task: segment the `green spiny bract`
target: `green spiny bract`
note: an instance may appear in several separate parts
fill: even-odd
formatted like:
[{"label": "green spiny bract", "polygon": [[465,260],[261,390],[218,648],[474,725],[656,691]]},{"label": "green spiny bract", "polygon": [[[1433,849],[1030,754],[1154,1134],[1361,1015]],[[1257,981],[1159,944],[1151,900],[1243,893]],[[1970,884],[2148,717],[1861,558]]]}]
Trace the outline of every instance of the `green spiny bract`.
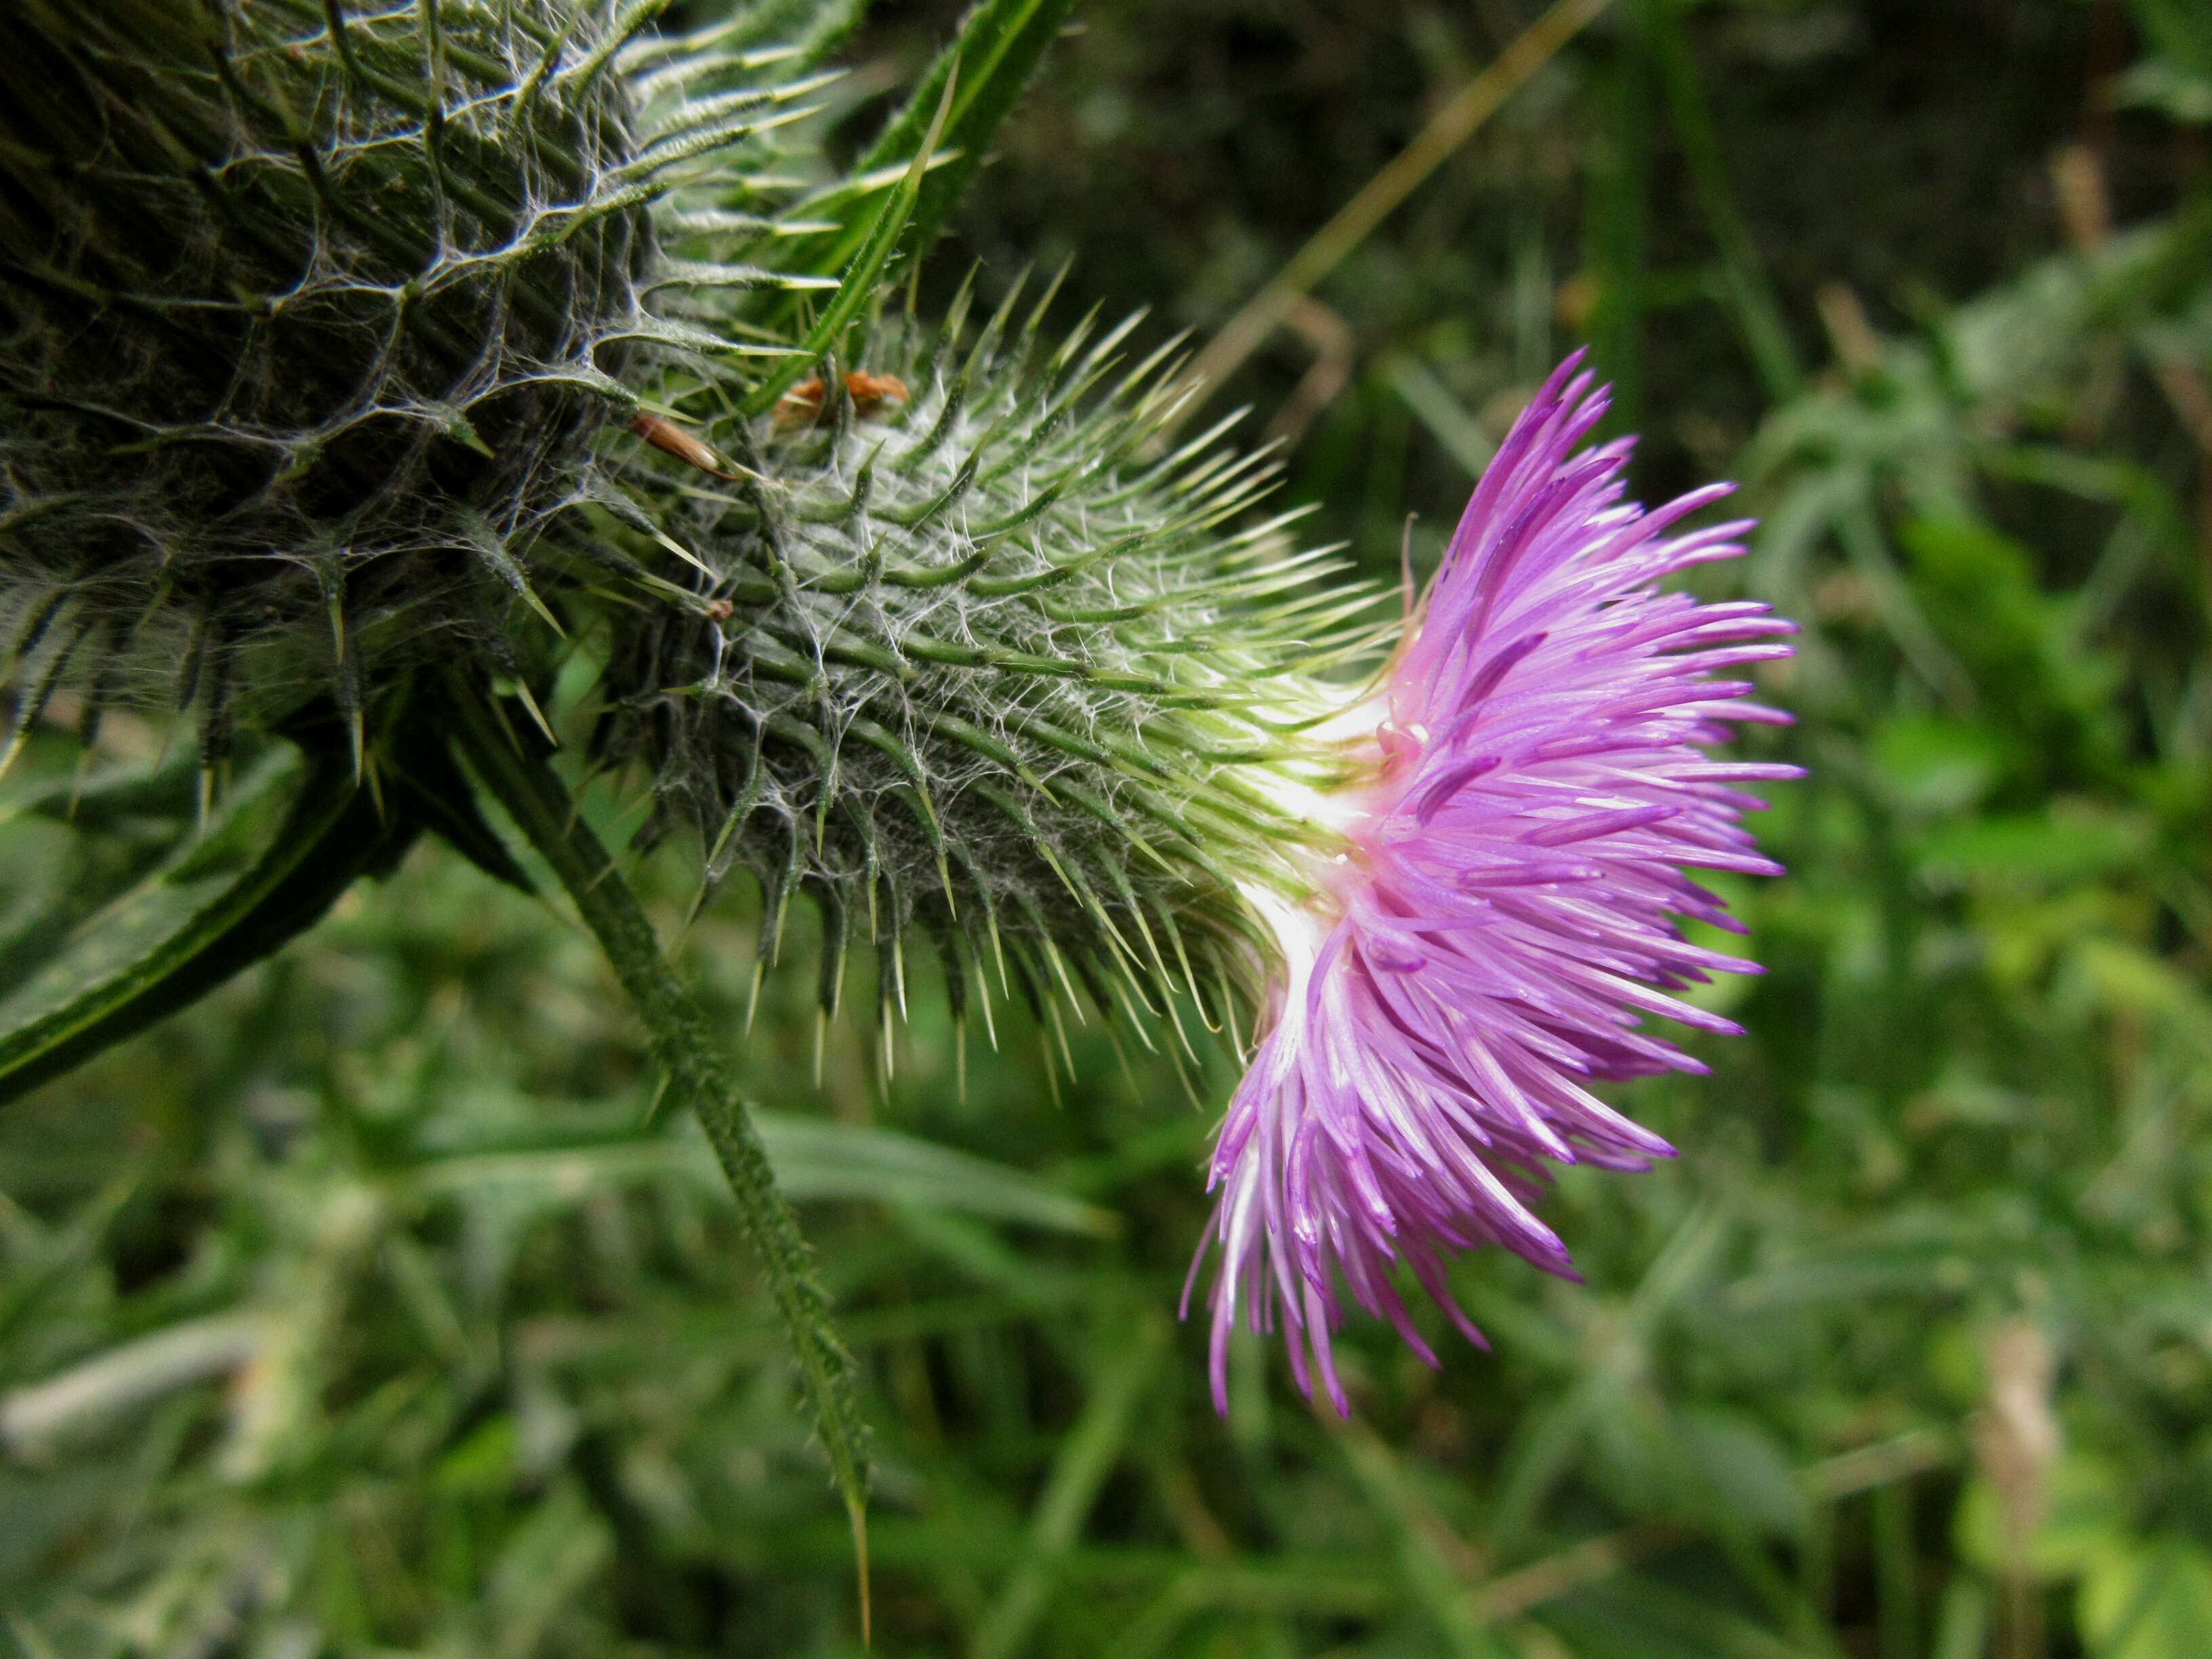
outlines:
[{"label": "green spiny bract", "polygon": [[903,998],[902,934],[918,921],[939,948],[957,1013],[994,980],[1052,1009],[1080,982],[1096,1004],[1132,1013],[1194,996],[1202,1012],[1249,1002],[1265,945],[1240,886],[1301,891],[1303,853],[1328,839],[1294,805],[1342,769],[1311,727],[1341,697],[1314,676],[1365,645],[1370,597],[1314,588],[1333,561],[1287,547],[1289,514],[1240,529],[1228,526],[1269,485],[1269,465],[1220,445],[1218,429],[1176,448],[1164,434],[1178,399],[1166,350],[1125,369],[1115,356],[1131,324],[1085,347],[1088,325],[1040,362],[1035,316],[1010,331],[1011,300],[960,355],[961,307],[933,335],[909,322],[882,325],[850,349],[854,375],[823,374],[819,404],[787,399],[780,418],[726,417],[703,428],[735,465],[725,483],[696,475],[631,486],[666,505],[661,528],[701,562],[693,609],[642,611],[621,636],[600,745],[611,764],[642,758],[656,777],[648,841],[675,823],[696,828],[706,848],[706,890],[747,867],[764,890],[763,962],[772,960],[793,895],[816,900],[825,921],[822,1008],[834,1014],[846,946],[856,934],[878,945],[886,1016]]},{"label": "green spiny bract", "polygon": [[118,690],[198,706],[204,752],[218,757],[240,709],[264,717],[320,692],[358,720],[387,664],[471,648],[511,666],[506,617],[553,578],[538,531],[592,487],[592,439],[610,416],[635,410],[623,380],[671,353],[741,350],[684,321],[690,291],[798,282],[732,259],[775,233],[785,185],[757,174],[770,148],[730,150],[785,123],[814,81],[763,78],[794,54],[763,49],[749,21],[783,26],[791,6],[751,7],[705,36],[632,39],[659,6],[555,0],[15,0],[0,16],[0,671],[17,680],[19,734],[63,684],[88,689],[88,720]]}]

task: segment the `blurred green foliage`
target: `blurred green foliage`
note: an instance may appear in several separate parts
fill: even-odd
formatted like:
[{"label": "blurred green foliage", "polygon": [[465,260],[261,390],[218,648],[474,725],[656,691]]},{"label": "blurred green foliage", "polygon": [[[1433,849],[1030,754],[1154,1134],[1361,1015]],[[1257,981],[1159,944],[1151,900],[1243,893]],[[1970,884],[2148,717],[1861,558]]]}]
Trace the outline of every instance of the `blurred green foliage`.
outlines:
[{"label": "blurred green foliage", "polygon": [[[1407,511],[1431,559],[1517,395],[1575,338],[1591,336],[1646,441],[1638,482],[1654,497],[1713,471],[1743,477],[1765,526],[1739,581],[1808,623],[1804,652],[1769,688],[1800,717],[1781,749],[1813,768],[1762,825],[1793,876],[1734,890],[1768,975],[1713,990],[1752,1036],[1701,1046],[1715,1073],[1624,1091],[1685,1157],[1642,1177],[1568,1171],[1550,1210],[1587,1283],[1479,1255],[1454,1284],[1497,1346],[1430,1374],[1382,1329],[1343,1342],[1354,1421],[1315,1418],[1256,1343],[1234,1351],[1231,1419],[1216,1421],[1175,1298],[1206,1213],[1197,1169],[1232,1068],[1212,1056],[1188,1105],[1172,1068],[1132,1033],[1079,1028],[1058,1078],[1025,1024],[963,1062],[924,963],[889,1077],[857,1028],[816,1036],[805,975],[772,978],[744,1064],[872,1392],[876,1645],[886,1654],[1905,1659],[2182,1659],[2212,1652],[2212,223],[2200,9],[2173,2],[1616,3],[1322,286],[1229,390],[1290,438],[1288,491],[1387,575]],[[24,1656],[787,1655],[860,1650],[845,1518],[797,1419],[773,1316],[694,1131],[654,1108],[640,1044],[582,937],[526,896],[423,848],[282,957],[0,1119],[0,1639]],[[1073,253],[1076,287],[1210,331],[1531,16],[1526,1],[1123,0],[1061,45],[927,280]],[[76,836],[30,814],[0,827],[0,956],[143,877],[187,798],[106,802]],[[742,1023],[754,931],[739,900],[690,930],[685,962],[733,1032]],[[884,6],[855,48],[864,87],[944,36],[949,5]],[[70,764],[58,744],[8,786],[22,799]],[[686,872],[659,869],[672,928]]]}]

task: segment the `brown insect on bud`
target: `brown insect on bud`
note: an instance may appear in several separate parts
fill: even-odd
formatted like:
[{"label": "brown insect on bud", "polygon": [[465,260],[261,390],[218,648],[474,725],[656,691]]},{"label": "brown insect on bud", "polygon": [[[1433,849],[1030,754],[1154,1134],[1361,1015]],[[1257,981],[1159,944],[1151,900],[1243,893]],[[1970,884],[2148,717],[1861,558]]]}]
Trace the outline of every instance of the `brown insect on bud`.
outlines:
[{"label": "brown insect on bud", "polygon": [[[909,387],[900,379],[892,375],[851,370],[842,376],[843,387],[859,416],[865,419],[877,413],[886,401],[905,403],[910,399]],[[820,418],[825,404],[824,382],[818,376],[797,383],[777,401],[774,415],[778,427],[805,425]]]},{"label": "brown insect on bud", "polygon": [[648,412],[641,412],[631,421],[632,430],[647,443],[721,481],[738,483],[741,475],[730,471],[710,447],[665,418]]}]

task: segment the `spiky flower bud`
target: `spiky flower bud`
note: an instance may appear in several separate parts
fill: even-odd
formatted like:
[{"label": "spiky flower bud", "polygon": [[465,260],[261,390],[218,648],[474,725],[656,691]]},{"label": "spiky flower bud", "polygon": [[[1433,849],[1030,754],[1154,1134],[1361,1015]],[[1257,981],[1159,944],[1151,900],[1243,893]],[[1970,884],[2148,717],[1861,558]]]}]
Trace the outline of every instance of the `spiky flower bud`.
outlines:
[{"label": "spiky flower bud", "polygon": [[[535,595],[534,532],[578,492],[594,432],[635,402],[617,378],[641,346],[702,344],[663,301],[724,270],[659,252],[649,206],[684,183],[681,165],[757,129],[778,97],[745,79],[750,63],[726,41],[624,43],[654,9],[541,0],[444,0],[374,10],[327,0],[22,0],[0,15],[0,639],[33,713],[58,684],[153,678],[179,703],[198,705],[205,749],[221,750],[241,689],[275,703],[319,689],[356,708],[380,660],[448,647],[455,631],[505,650],[489,617]],[[710,240],[755,219],[725,210],[719,228],[692,213],[676,234]],[[750,205],[742,174],[720,178],[717,204]]]},{"label": "spiky flower bud", "polygon": [[1335,758],[1304,733],[1304,718],[1328,705],[1309,677],[1365,643],[1366,596],[1311,589],[1328,558],[1288,551],[1282,518],[1235,523],[1268,481],[1266,460],[1219,447],[1217,431],[1171,449],[1158,440],[1175,399],[1165,349],[1126,368],[1115,358],[1129,324],[1091,343],[1087,325],[1047,356],[1008,302],[958,356],[963,307],[936,332],[888,324],[866,342],[851,383],[829,374],[769,417],[704,429],[731,465],[724,483],[699,477],[663,527],[700,562],[697,606],[642,617],[611,672],[614,714],[603,742],[613,762],[642,757],[655,772],[662,818],[694,824],[707,845],[709,883],[743,866],[767,891],[763,958],[772,957],[790,898],[810,894],[826,916],[823,1008],[834,1012],[845,945],[861,928],[881,949],[887,1008],[902,999],[902,935],[918,921],[942,947],[957,1012],[971,990],[1018,985],[1052,1017],[1080,985],[1101,1007],[1158,1011],[1189,994],[1208,1010],[1253,1005],[1270,943],[1237,892],[1239,884],[1302,895],[1315,830],[1295,809],[1300,793],[1334,777]]}]

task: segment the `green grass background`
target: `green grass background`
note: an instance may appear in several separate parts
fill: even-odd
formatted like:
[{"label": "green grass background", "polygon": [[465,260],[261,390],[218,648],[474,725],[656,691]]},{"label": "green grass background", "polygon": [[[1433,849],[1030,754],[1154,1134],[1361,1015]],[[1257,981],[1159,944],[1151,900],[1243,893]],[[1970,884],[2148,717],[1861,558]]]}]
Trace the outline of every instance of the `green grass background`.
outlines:
[{"label": "green grass background", "polygon": [[[1802,655],[1767,678],[1801,723],[1768,747],[1812,769],[1761,824],[1789,878],[1733,889],[1769,974],[1715,992],[1748,1037],[1693,1044],[1714,1073],[1619,1091],[1685,1156],[1645,1176],[1567,1171],[1548,1210],[1588,1279],[1569,1285],[1491,1252],[1461,1262],[1453,1284],[1496,1346],[1427,1371],[1383,1328],[1345,1336],[1352,1422],[1316,1417],[1258,1343],[1234,1348],[1227,1422],[1206,1401],[1202,1328],[1176,1323],[1175,1301],[1206,1214],[1200,1161],[1234,1068],[1217,1053],[1186,1084],[1133,1032],[1076,1027],[1056,1077],[1025,1016],[959,1060],[931,967],[915,961],[889,1069],[872,1036],[873,964],[860,963],[817,1091],[807,927],[770,987],[741,1062],[864,1372],[878,1467],[871,1529],[875,1650],[896,1656],[1480,1656],[1481,1659],[1942,1659],[2212,1656],[2212,30],[2189,0],[1617,0],[1271,334],[1218,398],[1286,442],[1284,495],[1387,580],[1405,534],[1425,568],[1511,411],[1560,352],[1587,338],[1617,384],[1646,499],[1731,475],[1765,522],[1749,559],[1710,582],[1769,599],[1808,625]],[[423,848],[282,956],[0,1119],[0,1651],[48,1656],[782,1656],[860,1652],[851,1546],[820,1455],[806,1443],[777,1328],[701,1141],[652,1107],[641,1038],[579,930],[447,854]],[[923,278],[924,293],[1072,258],[1068,292],[1206,338],[1538,11],[1530,0],[1093,0],[1052,58]],[[0,826],[3,936],[145,849],[19,820]],[[844,143],[954,22],[954,5],[883,3],[853,48]],[[684,964],[735,1036],[753,966],[754,919],[736,896],[685,936]],[[678,855],[653,872],[672,928],[690,874]],[[611,789],[592,801],[610,835],[633,823]]]}]

